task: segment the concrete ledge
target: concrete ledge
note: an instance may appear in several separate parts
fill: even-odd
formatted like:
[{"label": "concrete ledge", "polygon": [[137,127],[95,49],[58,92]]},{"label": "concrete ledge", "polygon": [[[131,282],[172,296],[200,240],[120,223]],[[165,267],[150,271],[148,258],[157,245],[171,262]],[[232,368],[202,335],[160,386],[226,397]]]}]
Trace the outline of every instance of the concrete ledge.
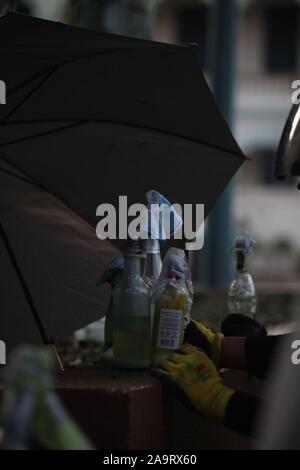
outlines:
[{"label": "concrete ledge", "polygon": [[[66,408],[93,443],[97,449],[110,450],[169,450],[236,449],[250,449],[256,446],[255,441],[230,431],[222,425],[203,418],[187,407],[175,396],[174,391],[162,386],[160,382],[148,373],[121,373],[101,369],[95,366],[87,368],[71,368],[55,376],[55,389],[61,398]],[[222,373],[225,384],[236,390],[242,390],[261,394],[261,383],[244,372],[234,371],[226,371]],[[0,401],[2,384],[0,382]]]},{"label": "concrete ledge", "polygon": [[[228,430],[222,425],[204,419],[183,405],[169,390],[165,390],[158,381],[149,374],[127,374],[105,371],[94,367],[81,369],[70,369],[57,376],[56,381],[57,390],[67,408],[98,449],[126,450],[181,449],[246,449],[255,447],[255,441],[237,434]],[[225,383],[237,390],[256,390],[258,386],[257,382],[250,379],[247,373],[235,371],[228,371],[223,374]]]},{"label": "concrete ledge", "polygon": [[148,374],[126,374],[104,371],[95,367],[80,369],[69,369],[56,377],[57,390],[67,409],[90,438],[98,449],[163,449],[168,447],[168,435],[167,414],[164,406],[163,391],[159,382]]}]

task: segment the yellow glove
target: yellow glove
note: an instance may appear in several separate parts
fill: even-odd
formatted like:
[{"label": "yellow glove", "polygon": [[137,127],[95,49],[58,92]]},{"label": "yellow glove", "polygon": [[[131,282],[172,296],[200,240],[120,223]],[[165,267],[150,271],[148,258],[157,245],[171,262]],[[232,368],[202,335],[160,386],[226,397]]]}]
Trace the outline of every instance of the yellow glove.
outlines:
[{"label": "yellow glove", "polygon": [[206,354],[213,362],[219,370],[220,364],[220,356],[222,343],[224,336],[222,333],[214,333],[209,329],[201,322],[196,322],[195,320],[191,320],[189,324],[186,328],[184,339],[185,342],[203,350]]},{"label": "yellow glove", "polygon": [[227,405],[234,391],[224,386],[220,377],[214,365],[205,354],[192,346],[188,345],[183,345],[180,349],[179,353],[174,353],[160,366],[159,375],[177,385],[184,393],[189,400],[194,409],[201,413],[204,417],[212,418],[223,421]]}]

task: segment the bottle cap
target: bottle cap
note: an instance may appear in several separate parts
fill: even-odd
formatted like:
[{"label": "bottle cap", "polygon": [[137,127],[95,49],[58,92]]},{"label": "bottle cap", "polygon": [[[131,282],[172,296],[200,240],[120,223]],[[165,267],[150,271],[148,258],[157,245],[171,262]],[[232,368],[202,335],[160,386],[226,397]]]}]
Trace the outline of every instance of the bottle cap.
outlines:
[{"label": "bottle cap", "polygon": [[255,242],[250,236],[249,233],[245,232],[244,236],[240,236],[235,238],[234,245],[232,248],[232,251],[238,252],[242,252],[246,257],[252,253]]}]

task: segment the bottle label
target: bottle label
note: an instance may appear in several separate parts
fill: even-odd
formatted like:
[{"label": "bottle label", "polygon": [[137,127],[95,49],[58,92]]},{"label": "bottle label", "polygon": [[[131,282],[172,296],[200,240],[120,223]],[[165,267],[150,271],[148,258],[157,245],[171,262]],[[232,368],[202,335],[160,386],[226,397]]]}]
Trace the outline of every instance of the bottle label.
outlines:
[{"label": "bottle label", "polygon": [[160,317],[157,347],[165,349],[178,349],[180,346],[181,329],[182,321],[182,311],[173,309],[160,309]]}]

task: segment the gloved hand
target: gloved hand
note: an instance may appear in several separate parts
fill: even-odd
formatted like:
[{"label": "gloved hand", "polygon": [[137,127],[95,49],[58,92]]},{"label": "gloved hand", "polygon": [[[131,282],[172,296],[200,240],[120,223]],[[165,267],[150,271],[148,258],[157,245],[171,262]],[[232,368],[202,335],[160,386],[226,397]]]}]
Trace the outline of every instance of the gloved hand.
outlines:
[{"label": "gloved hand", "polygon": [[220,359],[221,347],[224,336],[222,333],[213,333],[210,329],[206,328],[202,322],[197,322],[192,319],[186,328],[184,337],[184,341],[187,343],[203,350],[206,354],[213,362],[218,369],[220,366]]},{"label": "gloved hand", "polygon": [[214,365],[205,354],[192,346],[188,345],[183,345],[180,349],[179,353],[174,353],[165,361],[161,364],[158,375],[167,381],[177,385],[182,390],[194,409],[206,417],[223,421],[227,405],[234,391],[224,386],[220,377]]}]

